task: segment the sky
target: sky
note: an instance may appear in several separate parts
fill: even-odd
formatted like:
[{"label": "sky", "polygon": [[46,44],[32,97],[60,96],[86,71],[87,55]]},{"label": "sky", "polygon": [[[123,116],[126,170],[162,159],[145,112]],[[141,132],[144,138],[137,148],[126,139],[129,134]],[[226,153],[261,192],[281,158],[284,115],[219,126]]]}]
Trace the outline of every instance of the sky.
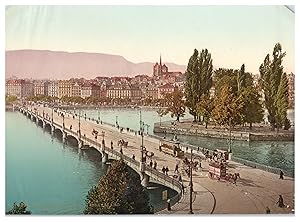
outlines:
[{"label": "sky", "polygon": [[163,62],[172,62],[182,65],[186,65],[195,48],[199,50],[206,48],[211,52],[214,67],[239,68],[244,63],[247,71],[258,74],[259,67],[268,53],[272,54],[274,45],[279,41],[286,54],[283,64],[285,73],[294,72],[294,32],[295,15],[284,6],[202,6],[7,6],[5,18],[6,28],[5,32],[6,38],[5,50],[32,49],[37,49],[74,52],[93,52],[120,55],[132,62],[157,62],[161,53]]}]

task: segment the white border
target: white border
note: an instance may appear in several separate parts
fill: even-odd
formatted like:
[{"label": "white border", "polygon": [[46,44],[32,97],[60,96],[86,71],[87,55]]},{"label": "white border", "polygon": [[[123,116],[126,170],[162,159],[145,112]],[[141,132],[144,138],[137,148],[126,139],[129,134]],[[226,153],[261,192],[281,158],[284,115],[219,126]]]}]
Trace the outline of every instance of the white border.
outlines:
[{"label": "white border", "polygon": [[[106,0],[102,1],[92,0],[46,0],[1,0],[0,16],[1,38],[0,44],[1,50],[1,66],[2,73],[1,84],[2,95],[5,95],[4,81],[5,77],[5,71],[4,67],[5,63],[5,27],[5,5],[85,5],[96,5],[100,4],[107,5],[183,5],[198,5],[199,3],[202,5],[295,5],[296,11],[298,9],[296,0],[273,0],[269,1],[263,0],[246,0],[242,1],[234,0],[228,0],[224,1],[220,0],[203,0],[200,2],[193,0],[177,1],[179,0],[146,0],[142,1],[134,0]],[[290,220],[296,221],[299,214],[298,201],[298,189],[295,190],[296,196],[295,205],[296,216],[274,216],[270,217],[260,216],[228,216],[224,215],[214,216],[182,216],[178,215],[171,217],[145,216],[141,217],[139,216],[107,217],[103,216],[99,217],[84,217],[80,216],[72,217],[42,217],[38,216],[22,217],[9,217],[5,216],[5,133],[5,118],[4,107],[0,107],[2,128],[1,139],[1,146],[2,151],[1,156],[2,160],[1,175],[2,181],[1,186],[2,196],[1,207],[3,220],[12,221],[20,220],[31,221],[38,221],[42,220],[49,221],[67,219],[73,222],[77,221],[90,220],[98,221],[103,220],[129,220],[145,221],[162,220],[175,220],[179,221],[186,220],[198,221],[202,220],[217,221],[246,221],[261,220],[265,221]],[[300,144],[297,139],[298,134],[298,119],[296,114],[295,116],[296,127],[295,134],[295,163],[296,167],[295,172],[295,176],[296,188],[298,184],[299,172],[298,174],[299,166],[298,149]],[[299,17],[296,13],[296,32],[295,44],[296,48],[295,53],[296,53],[295,62],[299,57],[299,26]],[[297,77],[299,68],[299,63],[295,63],[296,87],[299,86],[299,78]],[[295,115],[299,108],[297,87],[296,88],[296,94]],[[0,96],[1,104],[5,104],[4,96]]]}]

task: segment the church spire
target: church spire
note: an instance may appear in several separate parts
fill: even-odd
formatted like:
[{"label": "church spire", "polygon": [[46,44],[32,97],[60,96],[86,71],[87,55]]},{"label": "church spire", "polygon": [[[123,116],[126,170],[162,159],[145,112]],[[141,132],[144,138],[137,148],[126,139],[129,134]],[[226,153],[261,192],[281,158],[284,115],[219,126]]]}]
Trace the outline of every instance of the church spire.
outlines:
[{"label": "church spire", "polygon": [[161,55],[160,53],[160,66],[162,66]]}]

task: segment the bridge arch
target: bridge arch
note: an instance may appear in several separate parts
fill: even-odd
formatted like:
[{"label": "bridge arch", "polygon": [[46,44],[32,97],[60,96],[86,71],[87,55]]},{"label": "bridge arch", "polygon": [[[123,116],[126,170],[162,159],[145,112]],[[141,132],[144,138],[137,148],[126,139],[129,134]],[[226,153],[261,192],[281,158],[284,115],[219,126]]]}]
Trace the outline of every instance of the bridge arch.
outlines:
[{"label": "bridge arch", "polygon": [[39,119],[41,118],[36,118],[38,119],[38,126],[44,127],[43,126],[43,120]]}]

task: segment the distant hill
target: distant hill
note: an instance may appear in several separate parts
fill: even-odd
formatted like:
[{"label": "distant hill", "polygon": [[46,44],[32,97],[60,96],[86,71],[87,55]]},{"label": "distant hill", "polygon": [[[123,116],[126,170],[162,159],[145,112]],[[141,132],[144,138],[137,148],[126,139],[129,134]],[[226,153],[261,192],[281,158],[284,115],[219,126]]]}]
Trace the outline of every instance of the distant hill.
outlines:
[{"label": "distant hill", "polygon": [[[152,75],[153,63],[149,62],[137,63],[133,63],[118,55],[114,55],[98,53],[74,52],[76,53],[63,52],[44,50],[16,50],[14,51],[6,51],[6,78],[14,76],[21,78],[43,79],[47,78],[52,79],[67,79],[77,77],[82,77],[87,79],[91,79],[97,76],[133,76],[139,74],[143,74]],[[169,71],[178,71],[185,72],[187,66],[171,63],[164,63],[169,67]]]}]

